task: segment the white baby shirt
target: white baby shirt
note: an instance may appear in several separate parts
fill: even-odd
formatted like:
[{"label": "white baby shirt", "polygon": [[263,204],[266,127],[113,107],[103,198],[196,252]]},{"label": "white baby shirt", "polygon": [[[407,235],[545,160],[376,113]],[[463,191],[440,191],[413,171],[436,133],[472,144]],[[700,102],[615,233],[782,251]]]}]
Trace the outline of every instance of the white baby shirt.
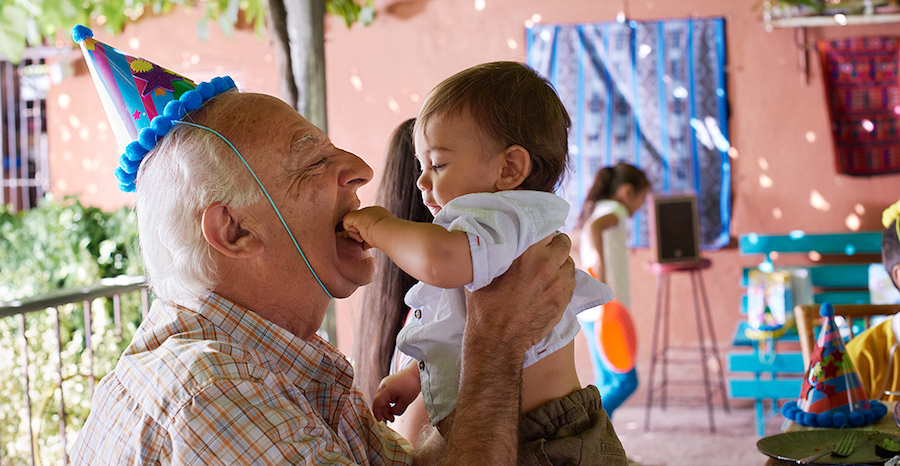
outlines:
[{"label": "white baby shirt", "polygon": [[[515,190],[492,193],[476,193],[458,197],[447,204],[434,219],[434,223],[451,231],[458,230],[467,232],[473,264],[473,282],[464,287],[472,291],[482,288],[507,270],[514,259],[520,256],[527,248],[557,231],[563,225],[568,212],[568,203],[552,193]],[[407,293],[404,302],[414,310],[414,319],[398,333],[398,349],[419,361],[423,397],[432,424],[436,424],[454,410],[457,398],[461,367],[460,361],[462,336],[465,326],[465,292],[463,288],[443,289],[420,282]],[[610,287],[594,279],[581,270],[576,270],[576,286],[573,297],[560,321],[544,339],[525,352],[524,368],[567,345],[581,329],[576,316],[581,311],[606,303],[614,297]]]}]

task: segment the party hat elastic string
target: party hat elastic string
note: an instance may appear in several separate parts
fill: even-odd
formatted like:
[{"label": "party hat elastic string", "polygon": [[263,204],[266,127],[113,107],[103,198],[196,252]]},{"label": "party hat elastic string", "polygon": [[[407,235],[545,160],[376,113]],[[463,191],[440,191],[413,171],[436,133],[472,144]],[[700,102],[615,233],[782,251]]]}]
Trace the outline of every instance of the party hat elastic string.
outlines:
[{"label": "party hat elastic string", "polygon": [[212,133],[220,138],[235,152],[254,179],[268,200],[299,253],[313,276],[326,294],[331,299],[335,299],[333,297],[319,278],[306,257],[276,205],[271,197],[255,173],[241,154],[231,142],[218,132],[210,128],[194,123],[180,120],[173,123],[182,124],[203,129]]}]

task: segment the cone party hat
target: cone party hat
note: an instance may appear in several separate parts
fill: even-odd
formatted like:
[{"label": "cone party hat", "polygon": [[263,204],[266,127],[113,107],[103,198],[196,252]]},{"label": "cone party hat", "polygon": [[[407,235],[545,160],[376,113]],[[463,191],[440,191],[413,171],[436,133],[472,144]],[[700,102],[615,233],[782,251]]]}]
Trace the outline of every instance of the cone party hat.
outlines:
[{"label": "cone party hat", "polygon": [[122,153],[116,175],[120,189],[126,192],[133,191],[139,166],[144,157],[169,130],[188,113],[198,108],[211,98],[236,86],[230,77],[220,77],[198,84],[187,78],[144,59],[128,55],[113,47],[94,40],[92,31],[84,26],[78,25],[73,28],[73,40],[80,44],[89,69]]},{"label": "cone party hat", "polygon": [[833,307],[828,303],[822,303],[819,314],[826,318],[820,332],[816,347],[810,357],[810,365],[802,384],[798,400],[785,403],[781,413],[786,417],[804,426],[827,427],[864,426],[882,418],[887,412],[886,405],[876,400],[870,400],[848,355],[838,327],[835,322]]}]

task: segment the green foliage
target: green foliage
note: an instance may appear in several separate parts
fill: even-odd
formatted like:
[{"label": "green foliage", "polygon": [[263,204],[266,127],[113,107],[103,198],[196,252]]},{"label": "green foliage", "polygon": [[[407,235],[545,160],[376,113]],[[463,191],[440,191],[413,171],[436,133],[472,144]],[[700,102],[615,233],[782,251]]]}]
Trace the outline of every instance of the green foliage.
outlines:
[{"label": "green foliage", "polygon": [[[87,350],[83,302],[61,306],[56,310],[40,311],[0,319],[0,344],[5,356],[0,359],[0,456],[5,464],[31,464],[31,446],[27,435],[31,418],[37,464],[61,464],[63,449],[59,432],[60,370],[64,381],[61,392],[66,406],[66,443],[71,447],[88,414],[90,406],[90,373],[98,380],[112,369],[140,322],[141,299],[139,292],[121,296],[121,324],[116,326],[112,305],[106,298],[90,302],[93,360]],[[138,252],[136,222],[133,212],[126,208],[111,212],[81,205],[74,197],[59,202],[48,198],[36,209],[16,214],[0,207],[0,302],[35,296],[59,289],[69,289],[97,283],[101,278],[124,274],[138,275],[142,274]],[[31,405],[26,402],[24,387],[27,375]]]},{"label": "green foliage", "polygon": [[336,15],[344,19],[345,24],[348,28],[358,21],[365,26],[369,25],[374,20],[375,14],[375,9],[373,4],[373,0],[366,0],[364,6],[357,4],[355,0],[328,0],[326,3],[326,8],[328,12]]},{"label": "green foliage", "polygon": [[[77,24],[98,24],[112,35],[120,33],[128,21],[135,21],[145,14],[167,14],[175,5],[198,6],[204,7],[205,15],[198,25],[196,34],[203,39],[207,36],[208,22],[217,22],[223,32],[229,35],[237,24],[250,24],[261,38],[265,29],[266,15],[266,0],[24,0],[0,0],[0,56],[15,63],[19,61],[26,46],[53,43],[55,38],[62,39],[70,38],[70,30]],[[362,7],[353,0],[325,0],[327,12],[341,16],[348,27],[358,21],[364,25],[370,24],[374,19],[375,11],[372,0],[367,0]]]}]

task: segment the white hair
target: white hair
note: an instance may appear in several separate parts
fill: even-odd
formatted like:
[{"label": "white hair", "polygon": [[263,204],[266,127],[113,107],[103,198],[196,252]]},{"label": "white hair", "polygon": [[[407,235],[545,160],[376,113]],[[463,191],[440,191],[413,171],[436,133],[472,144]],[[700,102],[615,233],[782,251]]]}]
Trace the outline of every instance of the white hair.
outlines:
[{"label": "white hair", "polygon": [[[260,198],[261,191],[235,152],[215,134],[205,129],[177,123],[168,134],[149,152],[140,166],[137,178],[135,205],[142,258],[151,289],[160,298],[166,300],[194,299],[207,293],[219,282],[211,247],[202,236],[201,223],[202,215],[207,206],[217,202],[238,207],[249,205]],[[225,101],[235,100],[221,97],[234,93],[230,92],[216,98]]]}]

